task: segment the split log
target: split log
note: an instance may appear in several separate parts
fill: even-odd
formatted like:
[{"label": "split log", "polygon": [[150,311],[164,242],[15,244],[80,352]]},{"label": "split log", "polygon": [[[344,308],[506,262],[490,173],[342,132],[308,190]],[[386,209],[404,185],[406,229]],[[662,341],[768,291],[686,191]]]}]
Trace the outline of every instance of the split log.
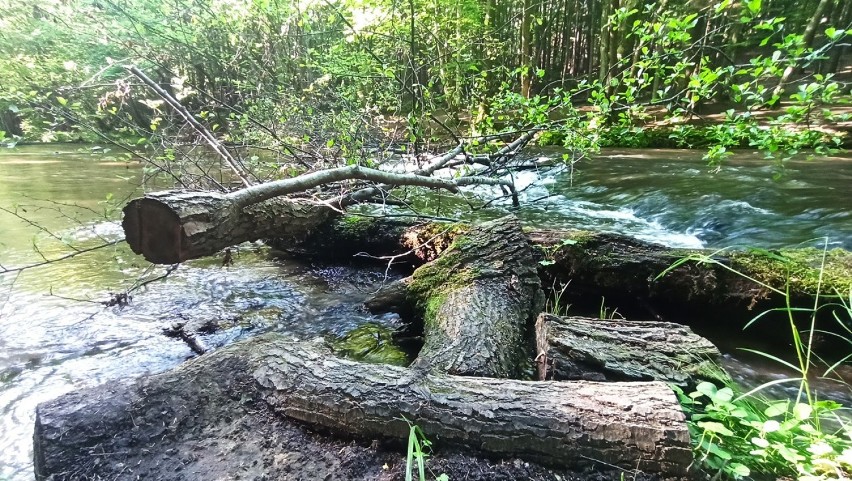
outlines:
[{"label": "split log", "polygon": [[[325,351],[272,334],[237,343],[188,362],[171,372],[146,377],[136,383],[116,382],[66,395],[38,406],[35,433],[35,467],[38,478],[65,479],[177,479],[260,475],[297,457],[299,446],[282,446],[281,434],[268,428],[279,421],[269,410],[292,419],[364,438],[408,438],[409,427],[402,416],[421,427],[427,436],[444,446],[464,446],[468,451],[496,457],[511,456],[560,468],[604,464],[673,476],[684,476],[692,460],[690,441],[683,414],[672,391],[663,382],[621,383],[515,381],[427,374],[402,367],[367,364],[331,357]],[[319,479],[332,473],[317,471]]]},{"label": "split log", "polygon": [[685,326],[666,322],[649,322],[568,317],[564,318],[542,313],[536,321],[537,362],[540,380],[648,381],[655,380],[673,383],[685,388],[697,385],[701,380],[722,383],[730,380],[721,368],[721,354],[714,345]]}]

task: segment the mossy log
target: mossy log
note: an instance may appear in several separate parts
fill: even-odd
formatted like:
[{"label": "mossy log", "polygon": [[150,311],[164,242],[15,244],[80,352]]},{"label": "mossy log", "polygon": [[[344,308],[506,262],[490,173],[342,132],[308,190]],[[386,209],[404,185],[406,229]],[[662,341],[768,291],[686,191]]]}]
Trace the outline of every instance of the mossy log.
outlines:
[{"label": "mossy log", "polygon": [[[846,293],[852,288],[852,253],[841,249],[827,251],[811,248],[779,249],[728,249],[721,251],[698,249],[673,248],[636,239],[626,235],[578,230],[548,230],[524,228],[536,251],[540,274],[546,284],[553,281],[571,281],[572,290],[602,295],[621,293],[634,298],[719,303],[734,301],[747,305],[772,295],[764,284],[783,290],[788,279],[792,297],[813,297],[818,288],[823,294]],[[436,258],[455,238],[470,229],[469,224],[432,222],[418,223],[391,218],[387,219],[367,218],[350,215],[335,219],[324,225],[297,247],[300,254],[314,257],[333,256],[334,260],[351,257],[359,252],[382,256],[409,253],[408,259],[417,264]],[[672,265],[686,258],[693,259],[669,270]],[[711,257],[718,262],[699,262]],[[733,273],[730,269],[740,272],[746,276]]]},{"label": "mossy log", "polygon": [[688,327],[674,323],[597,319],[578,317],[558,317],[542,312],[536,322],[536,346],[539,380],[645,381],[655,380],[673,383],[685,388],[706,380],[718,383],[730,381],[720,366],[721,354],[713,344],[692,332]]},{"label": "mossy log", "polygon": [[[363,363],[332,357],[325,350],[270,334],[238,343],[192,360],[172,371],[130,382],[114,382],[59,397],[38,407],[35,434],[35,467],[38,479],[68,480],[73,479],[201,479],[261,476],[273,472],[281,473],[281,464],[292,464],[305,448],[283,440],[278,415],[365,439],[383,438],[407,439],[410,420],[441,446],[463,446],[470,452],[495,457],[516,457],[556,468],[609,465],[672,476],[685,475],[692,460],[690,441],[683,414],[672,391],[663,382],[623,383],[514,381],[426,374],[415,369]],[[342,476],[331,464],[329,472],[318,470],[310,479]],[[342,453],[338,445],[330,457]]]},{"label": "mossy log", "polygon": [[823,293],[848,292],[852,285],[852,253],[839,249],[826,252],[812,248],[769,250],[758,249],[717,251],[671,248],[616,234],[581,231],[538,231],[529,232],[532,242],[540,246],[548,264],[543,270],[545,276],[570,279],[574,288],[593,290],[599,293],[616,292],[647,299],[663,299],[710,303],[738,301],[750,304],[772,295],[773,291],[766,286],[784,290],[788,281],[792,297],[812,297],[819,290]]},{"label": "mossy log", "polygon": [[393,284],[381,293],[400,300],[407,297],[422,313],[424,344],[414,363],[422,368],[455,374],[491,377],[518,377],[528,357],[524,344],[524,333],[542,307],[544,299],[536,269],[534,255],[517,219],[508,217],[468,229],[463,235],[455,236],[451,245],[436,259],[418,268],[410,278]]},{"label": "mossy log", "polygon": [[[769,313],[743,335],[758,336],[764,345],[786,345],[791,341],[788,320],[781,310],[786,306],[785,292],[789,294],[789,304],[794,307],[814,306],[818,294],[822,305],[828,302],[825,296],[848,295],[852,290],[852,253],[839,249],[824,251],[812,248],[768,250],[763,249],[714,251],[671,248],[614,234],[577,231],[534,231],[529,233],[532,242],[540,246],[544,264],[539,271],[544,285],[567,285],[562,301],[581,308],[585,301],[586,313],[597,312],[596,302],[619,307],[619,312],[633,318],[651,316],[657,320],[669,320],[718,333],[731,329],[740,331],[759,314]],[[840,333],[845,328],[837,323],[834,316],[844,316],[842,307],[835,303],[819,310],[816,321],[818,329]],[[810,321],[809,312],[794,312],[794,320],[804,328]],[[823,352],[833,351],[831,335],[821,339]],[[778,329],[779,322],[785,327]]]},{"label": "mossy log", "polygon": [[[806,306],[813,305],[815,294],[828,295],[848,293],[852,287],[852,253],[839,249],[827,251],[811,248],[768,250],[753,249],[716,251],[697,249],[671,248],[618,234],[571,230],[542,230],[526,229],[536,256],[535,260],[544,288],[568,284],[562,300],[579,307],[598,307],[603,297],[610,306],[618,306],[622,313],[632,307],[631,315],[654,315],[657,320],[670,319],[688,324],[723,319],[740,327],[759,312],[784,305],[783,299],[776,290],[785,291],[788,286],[793,305]],[[415,266],[438,256],[459,236],[463,236],[470,226],[465,224],[424,223],[414,225],[394,219],[369,219],[345,217],[322,227],[322,239],[308,240],[301,254],[323,256],[330,252],[349,257],[355,254],[346,245],[358,246],[357,250],[377,255],[406,254],[405,259]],[[311,252],[315,241],[324,246],[320,252]],[[374,232],[383,232],[371,242],[367,240]],[[389,300],[375,299],[373,308]],[[831,319],[829,308],[820,312]],[[346,242],[336,242],[338,237]]]}]

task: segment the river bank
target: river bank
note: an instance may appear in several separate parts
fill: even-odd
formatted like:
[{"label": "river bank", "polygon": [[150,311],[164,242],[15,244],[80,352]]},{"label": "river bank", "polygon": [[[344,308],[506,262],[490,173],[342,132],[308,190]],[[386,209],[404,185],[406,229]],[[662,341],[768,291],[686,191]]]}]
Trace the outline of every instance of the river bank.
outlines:
[{"label": "river bank", "polygon": [[[269,258],[265,252],[240,251],[234,267],[224,268],[215,260],[197,261],[182,267],[167,280],[135,295],[131,305],[121,309],[65,299],[60,296],[97,301],[109,296],[104,294],[133,282],[146,267],[120,247],[43,270],[26,272],[14,280],[4,276],[3,290],[10,293],[0,317],[3,347],[1,386],[4,477],[30,480],[28,443],[35,404],[68,391],[169,368],[192,354],[178,341],[165,341],[159,330],[186,315],[232,320],[232,327],[203,340],[213,347],[272,328],[306,340],[327,331],[341,331],[370,318],[351,310],[382,276],[380,272],[365,274],[322,266],[303,266]],[[579,166],[573,174],[529,183],[525,200],[543,199],[518,213],[526,222],[617,231],[672,245],[688,246],[759,245],[773,248],[812,242],[821,233],[839,234],[833,245],[844,245],[852,236],[852,224],[842,195],[852,176],[848,162],[794,163],[789,177],[773,183],[766,165],[755,159],[734,160],[728,168],[712,176],[703,162],[683,152],[615,151],[607,159]],[[114,225],[101,220],[108,192],[116,200],[140,194],[133,184],[141,173],[85,153],[40,154],[21,149],[22,157],[0,157],[0,169],[6,181],[0,189],[0,205],[10,208],[16,204],[59,235],[57,240],[39,233],[40,250],[48,256],[64,251],[63,239],[83,243],[115,238],[120,233]],[[40,258],[29,247],[37,231],[4,213],[0,219],[5,230],[2,265],[22,264]],[[748,365],[747,379],[764,379],[782,375],[768,366]],[[465,218],[470,214],[438,197],[446,214]],[[84,208],[76,214],[36,199],[48,199]],[[68,229],[69,217],[76,215],[83,225]]]}]

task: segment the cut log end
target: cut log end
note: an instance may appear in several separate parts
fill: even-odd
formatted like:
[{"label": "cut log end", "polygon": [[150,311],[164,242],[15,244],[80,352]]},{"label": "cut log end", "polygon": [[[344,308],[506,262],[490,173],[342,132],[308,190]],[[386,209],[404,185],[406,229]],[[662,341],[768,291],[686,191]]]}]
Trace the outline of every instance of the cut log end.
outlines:
[{"label": "cut log end", "polygon": [[173,264],[181,262],[186,258],[183,254],[184,236],[180,219],[173,209],[158,200],[149,198],[134,199],[123,208],[124,217],[122,223],[126,240],[134,253],[143,255],[147,261],[158,264]]}]

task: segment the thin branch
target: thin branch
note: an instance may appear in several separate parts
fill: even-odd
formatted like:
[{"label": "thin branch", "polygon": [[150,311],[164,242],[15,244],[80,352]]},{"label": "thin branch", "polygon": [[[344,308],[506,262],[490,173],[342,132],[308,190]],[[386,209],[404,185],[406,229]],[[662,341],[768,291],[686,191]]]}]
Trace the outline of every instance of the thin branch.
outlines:
[{"label": "thin branch", "polygon": [[226,195],[236,206],[240,208],[280,196],[298,192],[303,192],[320,185],[347,180],[364,180],[395,185],[407,185],[441,189],[457,194],[460,186],[469,185],[502,185],[514,191],[514,187],[507,181],[499,179],[493,179],[474,177],[466,177],[450,180],[424,176],[423,175],[395,173],[354,165],[345,167],[334,168],[301,175],[296,177],[263,184],[255,185]]},{"label": "thin branch", "polygon": [[211,147],[214,151],[218,153],[246,187],[251,186],[252,182],[248,179],[247,174],[236,159],[231,155],[229,151],[218,142],[211,132],[196,120],[192,115],[183,105],[135,66],[128,66],[124,68],[138,78],[150,88],[176,111]]},{"label": "thin branch", "polygon": [[63,256],[51,259],[44,258],[46,259],[44,261],[15,268],[4,268],[0,269],[0,274],[14,273],[47,265],[72,258],[84,254],[107,247],[113,246],[125,241],[123,238],[86,249],[81,249]]}]

